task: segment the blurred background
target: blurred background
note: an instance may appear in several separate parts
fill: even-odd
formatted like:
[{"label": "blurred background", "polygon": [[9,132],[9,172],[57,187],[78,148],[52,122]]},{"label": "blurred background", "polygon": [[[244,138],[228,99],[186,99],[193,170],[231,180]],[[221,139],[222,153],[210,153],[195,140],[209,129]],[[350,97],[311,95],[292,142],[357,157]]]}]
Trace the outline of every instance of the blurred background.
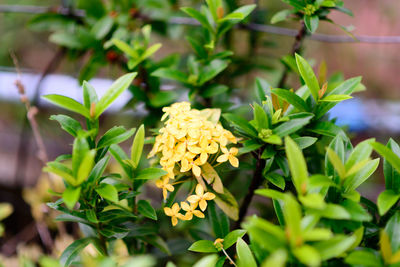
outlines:
[{"label": "blurred background", "polygon": [[[42,165],[37,156],[38,149],[34,141],[30,127],[26,122],[26,110],[20,99],[14,82],[19,77],[10,53],[15,53],[21,73],[21,80],[25,87],[27,95],[39,108],[37,121],[44,140],[49,159],[53,159],[61,153],[69,153],[71,140],[49,116],[58,111],[39,100],[40,95],[51,93],[58,93],[78,98],[81,94],[77,78],[86,55],[72,56],[57,56],[62,50],[48,40],[50,32],[26,26],[35,14],[16,12],[9,12],[8,5],[15,5],[41,7],[52,7],[63,5],[62,1],[50,0],[0,0],[0,7],[0,202],[12,202],[15,210],[12,216],[4,222],[12,225],[9,236],[20,233],[21,229],[32,221],[32,214],[23,197],[24,188],[34,186],[41,175]],[[397,140],[400,135],[400,78],[399,72],[400,60],[400,44],[356,43],[329,43],[306,39],[303,45],[303,55],[317,66],[323,61],[327,63],[328,75],[334,75],[339,69],[343,77],[363,76],[363,83],[367,90],[357,94],[356,98],[337,105],[330,115],[338,118],[338,123],[349,128],[356,142],[371,136],[377,137],[379,141],[386,142],[390,136]],[[238,64],[245,58],[258,66],[236,76],[230,82],[230,86],[234,87],[236,96],[244,103],[252,102],[254,77],[263,77],[273,86],[277,86],[284,68],[279,58],[289,53],[293,43],[294,37],[267,33],[258,33],[254,43],[247,41],[252,37],[250,31],[238,29],[232,35],[233,48]],[[353,35],[384,36],[400,36],[400,2],[391,0],[346,0],[344,5],[354,13],[353,17],[337,12],[332,12],[331,18],[342,25],[351,27]],[[140,105],[130,109],[126,104],[131,96],[128,92],[114,105],[112,111],[104,119],[103,123],[108,126],[116,122],[128,128],[138,126],[145,111]],[[155,33],[153,38],[164,45],[155,55],[156,58],[162,58],[174,52],[184,53],[190,50],[187,42],[182,42],[184,32],[190,30],[190,26],[180,25],[173,25],[163,34]],[[257,9],[253,18],[257,23],[268,24],[273,14],[288,6],[278,0],[259,0]],[[101,68],[91,83],[99,91],[105,90],[123,71],[114,66],[110,65]],[[382,187],[380,177],[375,177],[363,190],[374,200]],[[332,24],[321,22],[317,32],[335,35],[346,35],[341,29]],[[201,1],[190,1],[175,1],[177,6],[197,5]],[[174,16],[184,16],[173,5],[166,12]],[[295,22],[277,24],[278,26],[299,29],[299,24]],[[291,75],[288,81],[295,87],[299,84],[297,76]],[[236,1],[240,4],[248,4],[254,1]],[[1,243],[10,245],[12,237]],[[152,5],[158,1],[149,1]]]}]

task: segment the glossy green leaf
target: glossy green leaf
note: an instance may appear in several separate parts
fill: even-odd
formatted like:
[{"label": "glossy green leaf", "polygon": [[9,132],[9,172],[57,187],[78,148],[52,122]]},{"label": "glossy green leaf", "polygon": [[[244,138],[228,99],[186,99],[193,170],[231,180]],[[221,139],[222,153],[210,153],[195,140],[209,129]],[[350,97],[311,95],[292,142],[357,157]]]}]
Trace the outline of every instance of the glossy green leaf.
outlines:
[{"label": "glossy green leaf", "polygon": [[344,189],[344,192],[349,192],[356,189],[358,187],[363,183],[374,173],[377,168],[379,164],[380,158],[369,161],[364,168],[355,174],[351,175],[351,176],[346,178],[343,185]]},{"label": "glossy green leaf", "polygon": [[98,142],[97,147],[98,149],[106,147],[111,145],[120,143],[126,140],[131,137],[134,133],[135,129],[126,130],[123,126],[115,126],[109,130],[102,136]]},{"label": "glossy green leaf", "polygon": [[375,267],[379,267],[383,266],[383,264],[379,256],[371,250],[363,249],[364,250],[359,250],[351,252],[345,259],[346,263],[352,266],[356,266]]},{"label": "glossy green leaf", "polygon": [[272,93],[276,95],[280,98],[284,100],[295,107],[296,108],[301,111],[308,112],[309,110],[309,108],[304,100],[293,92],[289,91],[291,90],[283,89],[276,88],[272,90]]},{"label": "glossy green leaf", "polygon": [[299,195],[304,194],[307,187],[308,181],[308,174],[306,162],[302,153],[302,152],[298,146],[290,137],[285,137],[285,149],[292,178],[294,184]]},{"label": "glossy green leaf", "polygon": [[342,236],[338,235],[328,240],[317,242],[312,246],[318,251],[320,255],[322,260],[327,260],[332,258],[337,257],[343,253],[352,245],[355,240],[355,236]]},{"label": "glossy green leaf", "polygon": [[217,254],[211,254],[213,255],[209,255],[202,258],[193,265],[193,267],[215,267],[217,262],[219,258]]},{"label": "glossy green leaf", "polygon": [[166,171],[158,168],[148,168],[138,171],[136,177],[133,179],[138,180],[147,180],[160,178],[162,176],[166,175],[167,173]]},{"label": "glossy green leaf", "polygon": [[283,123],[274,129],[274,133],[281,137],[284,137],[296,132],[297,131],[309,123],[313,116],[314,115],[310,115],[302,118],[298,118],[290,119],[290,120]]},{"label": "glossy green leaf", "polygon": [[188,81],[188,76],[184,73],[178,70],[173,69],[169,68],[160,68],[150,74],[153,76],[178,81],[183,83],[187,83]]},{"label": "glossy green leaf", "polygon": [[304,15],[304,22],[308,30],[312,33],[314,33],[318,27],[319,23],[319,17],[317,15],[311,16]]},{"label": "glossy green leaf", "polygon": [[137,73],[129,73],[122,76],[115,81],[100,99],[96,105],[96,118],[98,118],[116,99],[123,92],[127,89],[132,82],[135,77],[136,77]]},{"label": "glossy green leaf", "polygon": [[387,234],[389,236],[392,250],[397,252],[400,248],[400,212],[398,211],[390,218],[385,227],[385,231]]},{"label": "glossy green leaf", "polygon": [[82,86],[83,90],[83,98],[84,106],[88,109],[90,110],[92,102],[93,103],[97,103],[98,101],[98,97],[96,91],[93,86],[91,86],[88,82],[84,81]]},{"label": "glossy green leaf", "polygon": [[328,95],[322,99],[321,99],[318,101],[325,102],[339,102],[353,98],[352,96],[348,95]]},{"label": "glossy green leaf", "polygon": [[107,15],[106,15],[95,23],[92,28],[91,30],[91,34],[98,40],[100,40],[104,38],[110,31],[114,23],[114,22],[111,16]]},{"label": "glossy green leaf", "polygon": [[300,55],[296,54],[295,56],[298,69],[301,75],[301,76],[309,89],[315,101],[319,100],[318,99],[318,93],[320,89],[318,81],[313,71],[313,70],[306,60],[302,57]]},{"label": "glossy green leaf", "polygon": [[295,249],[294,248],[293,253],[295,256],[299,261],[307,266],[320,266],[321,259],[319,254],[317,250],[311,246],[309,245],[304,245]]},{"label": "glossy green leaf", "polygon": [[62,95],[51,94],[49,95],[45,95],[41,97],[57,106],[58,106],[68,110],[82,115],[87,118],[90,118],[89,110],[84,106],[80,103],[73,99]]},{"label": "glossy green leaf", "polygon": [[155,211],[153,207],[151,205],[147,200],[139,200],[137,204],[137,206],[138,212],[144,216],[153,220],[157,220],[157,216]]},{"label": "glossy green leaf", "polygon": [[132,167],[136,168],[138,165],[140,161],[143,149],[144,143],[145,132],[144,125],[141,125],[138,130],[133,141],[131,148],[131,160],[134,166]]},{"label": "glossy green leaf", "polygon": [[223,246],[223,247],[225,250],[232,246],[234,244],[235,244],[238,239],[238,238],[242,238],[246,233],[246,230],[238,229],[231,232],[227,235],[224,237]]},{"label": "glossy green leaf", "polygon": [[255,103],[253,105],[254,110],[253,111],[254,115],[254,119],[256,123],[257,126],[256,127],[259,132],[262,129],[268,129],[269,127],[269,121],[266,113],[262,107],[259,104]]},{"label": "glossy green leaf", "polygon": [[62,129],[63,129],[70,134],[75,137],[77,137],[77,133],[82,130],[82,127],[80,123],[74,119],[68,116],[59,114],[61,115],[52,115],[50,118],[50,120],[56,120],[60,125]]},{"label": "glossy green leaf", "polygon": [[193,8],[189,7],[188,7],[181,8],[182,11],[191,17],[195,19],[200,22],[200,24],[211,32],[214,32],[214,30],[210,23],[209,22],[206,16],[201,13]]},{"label": "glossy green leaf", "polygon": [[77,184],[81,184],[82,183],[88,178],[89,174],[92,170],[94,164],[94,160],[96,153],[96,151],[94,150],[90,150],[84,155],[83,159],[80,164],[77,174],[76,178]]},{"label": "glossy green leaf", "polygon": [[279,22],[284,21],[292,14],[293,14],[293,11],[288,9],[285,9],[280,11],[276,13],[275,13],[271,19],[271,24],[274,24]]},{"label": "glossy green leaf", "polygon": [[258,137],[258,133],[257,131],[248,121],[241,117],[231,114],[227,113],[229,114],[223,114],[223,116],[226,120],[232,124],[240,131],[244,133],[254,137]]},{"label": "glossy green leaf", "polygon": [[[398,193],[400,193],[400,171],[395,169],[389,161],[388,161],[385,156],[383,164],[383,168],[385,180],[386,189],[391,189]],[[387,147],[394,152],[394,153],[399,159],[400,161],[400,148],[398,144],[392,139],[390,139],[387,144]]]},{"label": "glossy green leaf", "polygon": [[236,250],[238,258],[238,267],[257,267],[257,264],[253,255],[248,245],[244,242],[242,238],[239,238],[237,239]]},{"label": "glossy green leaf", "polygon": [[208,240],[201,240],[197,241],[190,246],[188,250],[196,252],[209,253],[218,252],[218,251],[214,245],[214,244],[212,241]]},{"label": "glossy green leaf", "polygon": [[103,183],[98,186],[100,187],[95,188],[96,192],[103,198],[112,202],[117,202],[119,201],[118,196],[118,192],[116,188],[112,185],[104,183]]},{"label": "glossy green leaf", "polygon": [[379,212],[379,213],[382,217],[400,198],[400,194],[395,192],[392,190],[386,190],[382,192],[381,192],[377,199],[377,204]]},{"label": "glossy green leaf", "polygon": [[87,237],[85,238],[76,240],[65,249],[60,257],[60,261],[61,265],[66,266],[70,266],[74,261],[83,249],[87,246],[92,242],[92,237]]},{"label": "glossy green leaf", "polygon": [[81,188],[79,187],[73,188],[75,187],[67,187],[64,191],[62,195],[64,202],[69,209],[73,209],[80,196]]}]

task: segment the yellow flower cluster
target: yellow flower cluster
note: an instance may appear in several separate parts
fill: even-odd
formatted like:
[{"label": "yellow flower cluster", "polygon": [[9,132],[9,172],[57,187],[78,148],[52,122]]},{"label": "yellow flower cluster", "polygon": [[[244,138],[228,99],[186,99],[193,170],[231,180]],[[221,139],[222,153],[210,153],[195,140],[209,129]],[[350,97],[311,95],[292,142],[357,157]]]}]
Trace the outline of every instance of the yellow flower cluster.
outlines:
[{"label": "yellow flower cluster", "polygon": [[[148,157],[152,157],[157,154],[160,154],[160,166],[169,173],[156,182],[156,186],[162,189],[164,199],[166,199],[168,192],[174,192],[174,186],[170,182],[177,174],[182,173],[191,172],[197,179],[201,179],[202,173],[201,166],[208,162],[212,164],[215,160],[219,163],[229,161],[232,166],[238,167],[239,162],[236,156],[238,153],[238,149],[234,147],[227,149],[229,143],[237,144],[237,138],[229,131],[223,128],[221,124],[210,119],[210,110],[201,110],[191,109],[190,102],[180,102],[163,108],[164,114],[161,120],[165,120],[164,127],[159,130],[159,135],[156,136],[155,143]],[[193,215],[201,218],[205,216],[197,209],[197,204],[203,212],[207,205],[206,200],[214,199],[215,195],[211,193],[205,193],[203,199],[201,197],[205,189],[201,184],[196,185],[196,195],[190,196],[187,200],[190,204],[183,202],[180,207],[177,202],[170,208],[165,208],[165,213],[172,218],[173,225],[176,225],[178,219],[188,220],[192,219]],[[187,212],[185,216],[179,214],[181,208]]]}]

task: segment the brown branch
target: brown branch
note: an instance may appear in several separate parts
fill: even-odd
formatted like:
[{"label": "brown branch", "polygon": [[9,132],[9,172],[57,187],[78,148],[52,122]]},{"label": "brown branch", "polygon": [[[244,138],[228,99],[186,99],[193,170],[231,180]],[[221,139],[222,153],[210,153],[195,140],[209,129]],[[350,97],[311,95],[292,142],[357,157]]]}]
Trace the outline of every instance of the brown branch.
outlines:
[{"label": "brown branch", "polygon": [[266,162],[265,159],[261,159],[262,149],[257,150],[257,155],[256,160],[257,158],[256,168],[250,185],[248,189],[248,192],[244,198],[240,207],[239,212],[239,217],[235,224],[235,229],[238,229],[247,213],[248,209],[250,205],[256,189],[261,186],[262,183],[264,179],[262,173],[265,167]]},{"label": "brown branch", "polygon": [[[400,44],[400,36],[379,36],[355,35],[355,38],[345,35],[338,35],[320,34],[316,33],[309,36],[308,39],[321,42],[334,43],[359,43],[382,44]],[[62,7],[46,7],[32,6],[4,5],[0,5],[0,13],[6,13],[4,12],[15,13],[40,14],[47,13],[56,13],[64,15],[73,16],[79,18],[85,17],[85,11],[80,9],[75,9],[71,10],[70,8]],[[247,24],[239,24],[237,27],[244,29],[266,33],[295,37],[299,31],[289,28],[253,23]],[[197,26],[201,25],[196,20],[185,17],[171,17],[166,23],[173,24]]]}]

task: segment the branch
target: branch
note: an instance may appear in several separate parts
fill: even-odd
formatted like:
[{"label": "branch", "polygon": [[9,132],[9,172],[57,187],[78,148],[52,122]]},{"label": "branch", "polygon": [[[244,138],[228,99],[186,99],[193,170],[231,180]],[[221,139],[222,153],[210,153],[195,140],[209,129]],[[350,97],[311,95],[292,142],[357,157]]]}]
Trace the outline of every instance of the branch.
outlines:
[{"label": "branch", "polygon": [[[351,36],[343,35],[317,34],[313,34],[307,37],[308,39],[321,42],[334,43],[359,43],[382,44],[400,44],[400,36],[378,36],[356,35],[354,40]],[[0,13],[24,13],[31,14],[54,13],[73,16],[81,18],[86,16],[85,11],[80,9],[72,9],[64,7],[47,7],[29,6],[7,5],[0,5]],[[240,24],[236,27],[254,31],[272,34],[295,37],[299,30],[275,26],[252,23],[247,24]],[[196,20],[185,17],[171,17],[166,23],[173,24],[195,26],[201,25]]]}]

